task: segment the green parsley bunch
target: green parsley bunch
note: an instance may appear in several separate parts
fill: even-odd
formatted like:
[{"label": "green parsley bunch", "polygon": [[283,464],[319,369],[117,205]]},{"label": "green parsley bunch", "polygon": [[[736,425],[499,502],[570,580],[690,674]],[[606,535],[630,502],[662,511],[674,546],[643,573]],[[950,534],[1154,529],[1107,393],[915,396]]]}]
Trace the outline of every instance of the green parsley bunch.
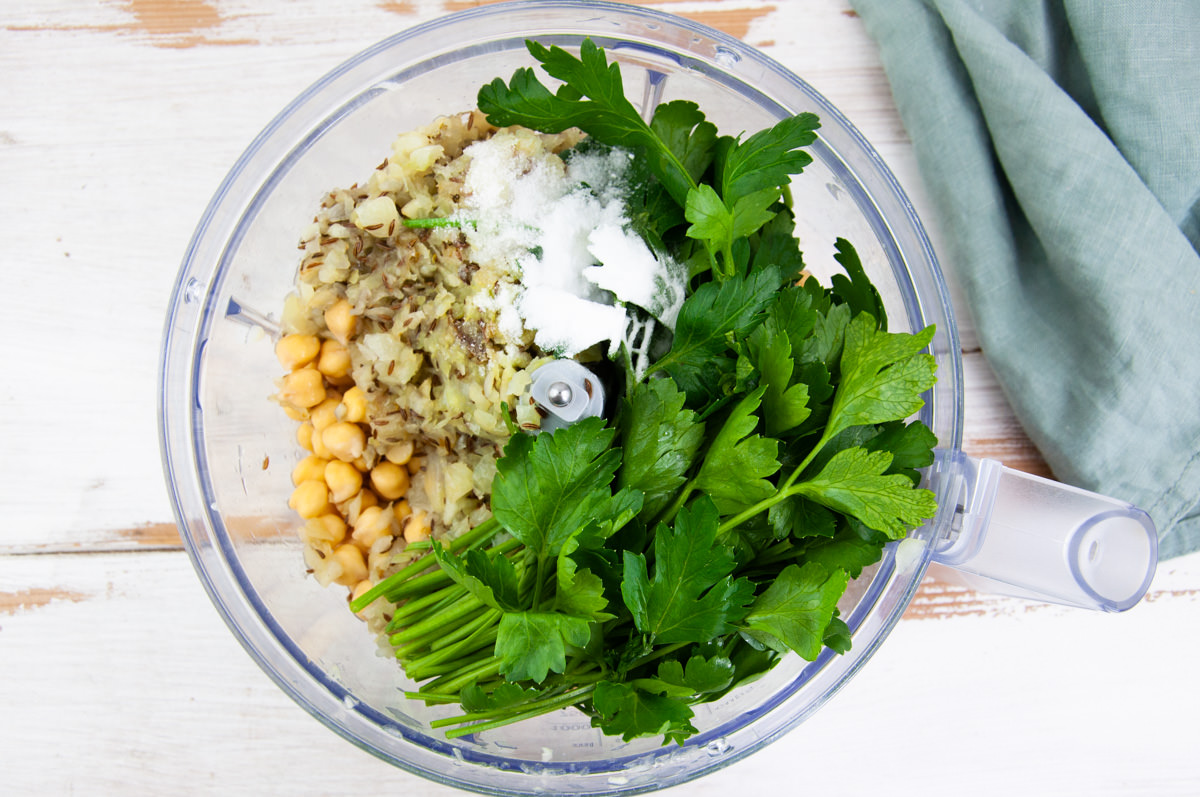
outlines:
[{"label": "green parsley bunch", "polygon": [[934,495],[917,486],[936,439],[921,422],[908,422],[935,380],[931,327],[915,334],[887,332],[883,305],[849,242],[838,239],[836,258],[846,271],[825,287],[805,275],[789,205],[789,180],[812,161],[803,148],[816,140],[817,117],[803,113],[745,138],[721,135],[692,101],[665,102],[647,122],[626,98],[620,72],[591,41],[583,42],[580,57],[529,41],[529,51],[561,85],[553,92],[528,68],[482,87],[477,100],[492,123],[556,132],[575,126],[589,134],[588,144],[633,150],[638,168],[627,199],[632,224],[655,251],[689,264],[689,291],[671,336],[643,374],[626,367],[626,387],[615,419],[591,418],[537,437],[515,432],[504,450],[493,487],[491,519],[391,576],[350,604],[356,612],[380,597],[396,605],[387,633],[408,676],[422,684],[412,698],[461,705],[462,714],[435,722],[451,737],[487,730],[574,705],[604,731],[628,739],[649,735],[680,743],[695,732],[692,705],[718,699],[793,653],[813,661],[824,647],[844,653],[852,640],[836,606],[849,581],[881,557],[883,548],[935,513]]}]

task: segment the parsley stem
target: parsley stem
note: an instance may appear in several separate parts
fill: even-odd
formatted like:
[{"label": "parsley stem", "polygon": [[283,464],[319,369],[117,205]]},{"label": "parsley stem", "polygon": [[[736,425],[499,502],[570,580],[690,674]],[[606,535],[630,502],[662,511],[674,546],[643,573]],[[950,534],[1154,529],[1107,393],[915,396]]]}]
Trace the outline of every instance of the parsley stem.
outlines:
[{"label": "parsley stem", "polygon": [[404,691],[402,693],[406,698],[425,701],[427,705],[434,704],[450,704],[459,702],[459,697],[451,695],[436,695],[425,692],[415,691]]},{"label": "parsley stem", "polygon": [[486,678],[497,675],[500,673],[501,660],[490,653],[489,658],[459,674],[456,678],[445,680],[439,679],[430,684],[428,691],[437,694],[445,694],[456,693],[466,686]]},{"label": "parsley stem", "polygon": [[[487,607],[480,607],[477,614],[470,616],[451,625],[449,629],[439,624],[420,636],[406,641],[401,640],[394,643],[397,657],[403,660],[409,660],[420,651],[427,649],[431,651],[452,643],[473,631],[461,632],[463,627],[467,627],[476,622],[479,616],[487,613]],[[388,640],[395,640],[395,633]],[[464,590],[459,597],[466,594]]]},{"label": "parsley stem", "polygon": [[781,485],[780,490],[782,491],[790,489],[801,474],[808,466],[829,441],[828,427],[826,427],[826,431],[811,450],[809,453],[793,471],[785,482]]},{"label": "parsley stem", "polygon": [[456,671],[465,663],[472,663],[479,660],[479,654],[484,653],[490,657],[494,650],[494,643],[499,629],[495,626],[480,633],[474,633],[457,643],[432,652],[410,662],[405,667],[406,674],[414,680],[419,681],[431,676]]},{"label": "parsley stem", "polygon": [[403,627],[404,621],[414,614],[427,610],[437,612],[437,604],[452,597],[459,592],[466,590],[457,584],[453,584],[438,590],[431,592],[419,598],[412,599],[397,607],[388,626],[388,631],[395,631]]},{"label": "parsley stem", "polygon": [[456,673],[466,666],[470,666],[482,662],[489,662],[494,658],[492,649],[488,647],[478,649],[473,653],[469,653],[459,658],[448,661],[431,662],[421,671],[414,674],[406,667],[406,674],[414,680],[422,680],[429,677]]},{"label": "parsley stem", "polygon": [[596,687],[593,683],[554,698],[535,703],[524,711],[505,717],[455,728],[446,732],[447,738],[453,738],[483,731],[497,728],[564,708],[579,704],[593,692]]},{"label": "parsley stem", "polygon": [[690,480],[680,489],[675,498],[668,507],[661,512],[651,525],[652,527],[660,522],[666,523],[670,523],[684,506],[691,494],[695,489],[695,479]]},{"label": "parsley stem", "polygon": [[463,596],[453,607],[428,617],[419,622],[404,629],[391,637],[394,644],[412,640],[436,629],[444,629],[447,624],[471,614],[485,605],[476,598],[468,594]]},{"label": "parsley stem", "polygon": [[470,219],[466,220],[438,217],[430,218],[407,218],[402,220],[403,226],[410,228],[423,229],[442,228],[446,227],[461,228],[464,224],[474,228],[477,226],[477,221]]},{"label": "parsley stem", "polygon": [[496,623],[503,613],[495,609],[489,609],[470,622],[461,626],[454,631],[441,637],[430,645],[431,650],[437,650],[451,644],[460,638],[469,636],[490,623]]},{"label": "parsley stem", "polygon": [[645,664],[674,652],[687,646],[692,643],[682,642],[661,646],[657,648],[650,653],[638,658],[629,665],[628,670],[631,671]]},{"label": "parsley stem", "polygon": [[775,493],[721,523],[718,527],[717,533],[718,537],[773,506],[800,492],[800,490],[790,486],[779,488]]},{"label": "parsley stem", "polygon": [[534,579],[531,605],[536,610],[539,605],[544,580],[547,557],[539,556],[537,562],[536,573]]},{"label": "parsley stem", "polygon": [[[397,572],[385,578],[358,598],[351,602],[350,607],[353,612],[358,612],[380,597],[387,595],[392,602],[397,602],[390,594],[400,585],[428,569],[436,567],[436,561],[432,557],[422,556]],[[503,528],[493,516],[451,541],[447,547],[452,552],[472,547],[488,540]]]}]

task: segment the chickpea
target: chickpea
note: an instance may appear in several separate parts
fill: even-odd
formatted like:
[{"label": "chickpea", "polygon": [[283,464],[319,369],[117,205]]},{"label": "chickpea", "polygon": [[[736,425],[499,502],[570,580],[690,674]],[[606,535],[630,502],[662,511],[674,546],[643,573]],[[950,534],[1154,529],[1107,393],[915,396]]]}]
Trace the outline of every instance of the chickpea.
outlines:
[{"label": "chickpea", "polygon": [[304,458],[293,468],[291,476],[293,485],[298,486],[301,482],[323,478],[325,469],[328,461],[314,455],[309,455]]},{"label": "chickpea", "polygon": [[284,403],[296,408],[305,409],[313,407],[325,400],[326,394],[323,377],[319,371],[311,367],[304,367],[290,373],[284,377],[279,397]]},{"label": "chickpea", "polygon": [[329,489],[333,503],[340,503],[349,499],[359,492],[362,486],[362,474],[351,464],[338,460],[334,460],[325,464],[323,468],[323,477]]},{"label": "chickpea", "polygon": [[341,342],[334,340],[325,340],[321,345],[319,358],[316,367],[321,373],[330,378],[339,378],[347,376],[351,369],[351,358],[349,350]]},{"label": "chickpea", "polygon": [[412,515],[413,511],[409,503],[405,498],[394,502],[392,506],[394,515],[398,523],[403,525],[407,518]]},{"label": "chickpea", "polygon": [[403,535],[406,542],[411,543],[421,541],[429,538],[431,531],[431,527],[424,510],[417,510],[407,518],[404,524]]},{"label": "chickpea", "polygon": [[309,419],[315,431],[318,432],[322,431],[337,421],[337,408],[340,404],[340,398],[330,396],[311,410]]},{"label": "chickpea", "polygon": [[379,504],[377,497],[369,488],[365,488],[339,506],[341,514],[348,524],[352,526],[357,522],[361,513],[368,508]]},{"label": "chickpea", "polygon": [[276,356],[281,365],[291,371],[307,365],[317,357],[321,349],[321,342],[315,335],[295,334],[289,334],[280,338],[275,347]]},{"label": "chickpea", "polygon": [[329,507],[329,495],[327,487],[323,480],[312,479],[304,481],[297,485],[289,500],[289,506],[305,519],[318,517],[326,512]]},{"label": "chickpea", "polygon": [[411,460],[414,449],[413,441],[409,440],[392,445],[385,454],[385,458],[389,461],[397,465],[405,465]]},{"label": "chickpea", "polygon": [[347,299],[342,298],[327,308],[324,313],[324,318],[326,325],[330,332],[341,344],[346,344],[356,331],[357,325],[357,317],[353,313],[350,303]]},{"label": "chickpea", "polygon": [[305,421],[297,427],[296,436],[297,442],[302,448],[311,452],[313,451],[313,437],[314,429],[312,423]]},{"label": "chickpea", "polygon": [[411,475],[415,475],[422,467],[424,463],[424,458],[414,456],[409,459],[407,463],[405,463],[407,469]]},{"label": "chickpea", "polygon": [[339,421],[325,428],[321,433],[322,442],[328,451],[335,457],[346,462],[352,462],[363,454],[365,447],[365,432],[356,424],[344,421]]},{"label": "chickpea", "polygon": [[340,515],[330,512],[308,521],[308,529],[311,536],[331,544],[337,544],[345,538],[348,528],[346,523]]},{"label": "chickpea", "polygon": [[391,511],[375,506],[363,510],[354,526],[351,536],[355,543],[365,550],[370,550],[376,541],[385,536],[392,536],[394,532],[393,525],[394,516]]},{"label": "chickpea", "polygon": [[361,423],[366,421],[366,412],[367,408],[366,393],[356,386],[347,390],[342,398],[342,410],[340,419],[352,423]]},{"label": "chickpea", "polygon": [[325,445],[323,441],[323,433],[314,431],[311,437],[311,446],[312,453],[324,459],[329,460],[334,459],[333,455]]},{"label": "chickpea", "polygon": [[376,465],[371,472],[371,484],[380,497],[386,500],[394,500],[400,498],[406,494],[409,488],[409,474],[404,467],[385,460]]},{"label": "chickpea", "polygon": [[342,573],[334,581],[350,588],[367,577],[367,568],[363,554],[359,548],[353,544],[346,543],[334,548],[331,559],[339,565]]}]

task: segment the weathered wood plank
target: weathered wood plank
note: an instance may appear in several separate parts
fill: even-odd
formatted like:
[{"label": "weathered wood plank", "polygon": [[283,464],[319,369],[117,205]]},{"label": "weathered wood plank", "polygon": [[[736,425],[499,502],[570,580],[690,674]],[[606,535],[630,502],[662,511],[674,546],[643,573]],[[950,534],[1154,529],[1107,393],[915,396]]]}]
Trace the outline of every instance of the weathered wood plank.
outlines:
[{"label": "weathered wood plank", "polygon": [[[1194,794],[1194,755],[1200,692],[1190,688],[1195,636],[1184,632],[1200,609],[1200,555],[1164,566],[1148,602],[1121,616],[1104,615],[1001,599],[978,599],[950,589],[922,591],[909,615],[860,674],[810,721],[752,758],[678,790],[680,794],[717,797],[730,791],[794,793],[798,779],[814,794],[995,795]],[[212,609],[184,554],[177,552],[0,557],[0,700],[6,718],[0,731],[0,792],[16,794],[325,794],[398,792],[431,797],[455,792],[392,768],[349,745],[299,709],[253,664]],[[936,744],[937,755],[919,752]]]}]

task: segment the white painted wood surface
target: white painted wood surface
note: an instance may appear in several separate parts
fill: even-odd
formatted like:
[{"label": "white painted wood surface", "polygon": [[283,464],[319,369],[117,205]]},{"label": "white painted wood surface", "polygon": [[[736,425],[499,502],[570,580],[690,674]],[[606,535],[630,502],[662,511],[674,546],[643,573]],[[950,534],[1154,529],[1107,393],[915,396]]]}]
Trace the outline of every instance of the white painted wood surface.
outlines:
[{"label": "white painted wood surface", "polygon": [[[289,701],[246,656],[211,607],[181,548],[162,480],[155,425],[155,378],[165,305],[190,232],[225,172],[261,127],[302,89],[354,52],[413,23],[477,3],[460,0],[309,2],[214,0],[54,1],[0,6],[0,230],[5,306],[0,325],[0,794],[320,794],[402,792],[432,796],[452,792],[394,769],[342,741]],[[729,793],[975,795],[1192,795],[1200,793],[1197,675],[1200,557],[1163,563],[1146,602],[1122,616],[1105,616],[976,595],[930,580],[881,653],[813,720],[750,760],[671,792],[701,796]],[[877,147],[921,210],[926,208],[910,147],[894,109],[875,48],[844,0],[676,0],[646,4],[699,19],[762,47],[831,98]],[[967,450],[1043,473],[1045,466],[1019,430],[963,318],[967,397]]]}]

